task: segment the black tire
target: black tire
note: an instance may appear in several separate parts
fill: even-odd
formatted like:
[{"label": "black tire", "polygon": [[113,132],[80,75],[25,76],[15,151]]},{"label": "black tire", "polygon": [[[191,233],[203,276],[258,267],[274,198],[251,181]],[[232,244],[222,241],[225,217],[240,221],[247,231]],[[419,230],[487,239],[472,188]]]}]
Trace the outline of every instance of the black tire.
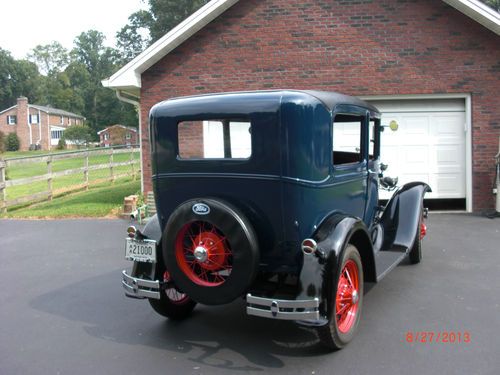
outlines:
[{"label": "black tire", "polygon": [[417,264],[421,262],[422,256],[422,245],[421,226],[423,222],[423,208],[421,208],[421,212],[417,228],[417,231],[414,243],[409,253],[409,260],[411,264]]},{"label": "black tire", "polygon": [[210,305],[216,305],[228,303],[243,295],[255,278],[258,270],[259,256],[257,239],[251,224],[239,210],[225,202],[213,199],[195,199],[183,203],[173,212],[168,221],[163,236],[165,240],[163,244],[163,257],[176,285],[194,300],[200,303]]},{"label": "black tire", "polygon": [[[160,292],[160,300],[154,299],[148,299],[151,306],[157,313],[172,320],[182,320],[188,317],[192,312],[197,303],[188,296],[179,291],[172,284],[172,286]],[[169,280],[169,274],[165,272],[165,267],[163,266],[162,261],[157,264],[156,274],[161,276],[164,282]]]},{"label": "black tire", "polygon": [[[327,310],[328,324],[317,328],[318,336],[322,345],[331,350],[337,350],[342,348],[352,340],[356,333],[361,316],[363,299],[363,271],[361,258],[357,249],[354,245],[348,244],[343,253],[342,258],[337,269],[327,270],[334,276],[330,278],[327,299]],[[352,271],[352,267],[356,267],[357,277],[357,282],[352,281],[358,288],[349,289],[349,285],[343,281],[347,280],[345,270]],[[337,320],[337,299],[342,307],[338,310],[349,311],[354,315],[345,314],[341,314]],[[352,299],[345,304],[346,295]],[[356,295],[348,291],[356,289]],[[342,288],[342,291],[338,288]]]}]

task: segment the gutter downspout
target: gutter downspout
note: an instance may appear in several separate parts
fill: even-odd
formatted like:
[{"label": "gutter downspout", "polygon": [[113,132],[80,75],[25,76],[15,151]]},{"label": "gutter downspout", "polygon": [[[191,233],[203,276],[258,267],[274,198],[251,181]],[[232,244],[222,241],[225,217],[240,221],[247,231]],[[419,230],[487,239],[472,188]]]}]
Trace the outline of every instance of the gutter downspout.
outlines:
[{"label": "gutter downspout", "polygon": [[50,118],[50,114],[47,113],[47,132],[48,148],[49,152],[51,149],[51,135]]},{"label": "gutter downspout", "polygon": [[27,123],[29,130],[29,141],[28,150],[31,145],[32,143],[32,130],[30,120],[30,108],[28,104],[27,109]]},{"label": "gutter downspout", "polygon": [[[115,92],[118,99],[121,101],[131,104],[135,106],[138,112],[139,139],[140,151],[140,157],[141,179],[141,192],[144,193],[144,180],[143,175],[144,171],[143,166],[143,159],[142,136],[142,124],[141,117],[140,102],[138,101],[139,97],[131,95],[132,94],[127,94],[129,97],[123,96],[122,91],[118,89]],[[138,100],[130,99],[131,96],[136,98]]]},{"label": "gutter downspout", "polygon": [[37,144],[40,144],[41,142],[42,135],[41,118],[41,113],[39,109],[38,112],[38,119],[39,135],[38,139]]}]

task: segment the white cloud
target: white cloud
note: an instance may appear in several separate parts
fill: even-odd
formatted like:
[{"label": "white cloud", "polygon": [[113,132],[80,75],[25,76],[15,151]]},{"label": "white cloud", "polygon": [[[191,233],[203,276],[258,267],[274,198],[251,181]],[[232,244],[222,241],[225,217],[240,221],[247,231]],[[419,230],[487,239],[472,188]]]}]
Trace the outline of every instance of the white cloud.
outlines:
[{"label": "white cloud", "polygon": [[106,37],[106,45],[114,46],[115,42],[114,38],[117,31],[127,23],[129,15],[138,10],[147,8],[141,0],[87,0],[83,1],[65,0],[9,0],[2,3],[2,22],[0,22],[0,47],[11,52],[16,59],[25,58],[32,48],[39,44],[47,44],[55,40],[59,42],[65,47],[69,49],[73,48],[73,39],[82,32],[93,29],[103,32]]}]

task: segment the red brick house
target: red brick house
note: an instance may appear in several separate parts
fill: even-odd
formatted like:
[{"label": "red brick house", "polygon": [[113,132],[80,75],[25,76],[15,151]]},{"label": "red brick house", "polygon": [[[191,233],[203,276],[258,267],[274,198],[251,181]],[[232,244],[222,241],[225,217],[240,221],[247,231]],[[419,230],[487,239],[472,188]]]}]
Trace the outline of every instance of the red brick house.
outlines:
[{"label": "red brick house", "polygon": [[82,125],[85,119],[84,117],[73,113],[51,107],[29,104],[27,97],[21,97],[17,99],[17,104],[0,112],[0,130],[5,134],[16,133],[20,140],[20,150],[24,151],[36,146],[43,150],[49,150],[57,145],[65,130],[68,126],[75,125]]},{"label": "red brick house", "polygon": [[127,127],[123,125],[116,124],[108,127],[98,132],[101,147],[106,147],[120,145],[126,145],[128,146],[138,144],[139,140],[136,128],[131,127]]},{"label": "red brick house", "polygon": [[383,112],[383,122],[398,120],[401,130],[391,134],[384,133],[383,160],[390,165],[389,174],[399,176],[400,181],[423,180],[434,188],[430,198],[457,200],[470,212],[494,207],[492,184],[494,176],[494,157],[497,152],[500,132],[500,108],[498,100],[500,81],[500,15],[476,0],[359,0],[213,0],[156,42],[102,84],[116,90],[119,97],[140,107],[143,173],[143,191],[152,189],[148,137],[148,112],[155,103],[172,97],[215,92],[263,89],[313,89],[340,92],[360,97],[377,106]]}]

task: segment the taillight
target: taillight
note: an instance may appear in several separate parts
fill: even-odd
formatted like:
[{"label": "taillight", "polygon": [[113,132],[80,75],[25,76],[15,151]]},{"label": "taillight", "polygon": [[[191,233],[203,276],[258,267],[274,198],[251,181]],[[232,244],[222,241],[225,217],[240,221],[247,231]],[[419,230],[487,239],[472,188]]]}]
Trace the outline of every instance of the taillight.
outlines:
[{"label": "taillight", "polygon": [[315,240],[311,239],[305,239],[302,241],[301,248],[302,250],[305,255],[312,255],[316,252],[317,248],[317,244]]},{"label": "taillight", "polygon": [[136,226],[129,226],[127,229],[127,231],[128,237],[133,238],[134,238],[137,231],[138,230],[134,227]]}]

